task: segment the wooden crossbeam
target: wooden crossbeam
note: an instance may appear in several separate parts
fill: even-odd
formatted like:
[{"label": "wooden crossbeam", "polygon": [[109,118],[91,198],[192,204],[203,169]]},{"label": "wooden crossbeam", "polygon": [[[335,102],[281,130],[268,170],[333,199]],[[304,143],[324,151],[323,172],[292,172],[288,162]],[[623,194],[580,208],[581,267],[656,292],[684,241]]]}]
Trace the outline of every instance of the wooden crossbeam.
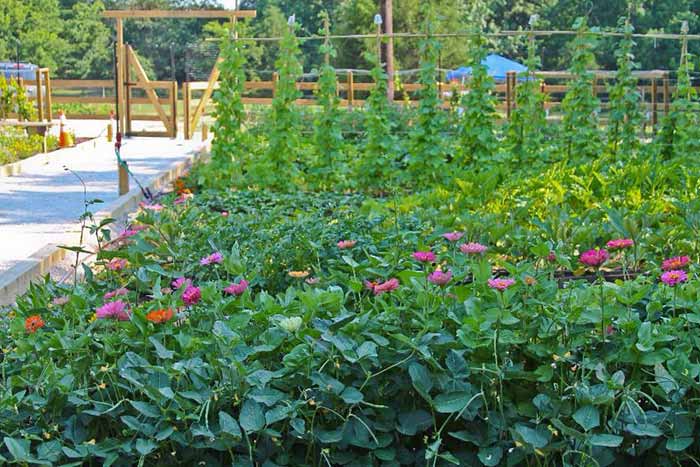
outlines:
[{"label": "wooden crossbeam", "polygon": [[108,18],[131,19],[166,18],[238,18],[252,18],[256,17],[256,10],[108,10],[103,12],[103,17]]},{"label": "wooden crossbeam", "polygon": [[175,122],[172,122],[168,117],[160,104],[159,99],[153,88],[148,86],[149,80],[145,72],[131,46],[127,46],[127,48],[129,59],[129,65],[132,66],[137,75],[140,84],[145,84],[144,88],[148,98],[168,130],[171,131]]}]

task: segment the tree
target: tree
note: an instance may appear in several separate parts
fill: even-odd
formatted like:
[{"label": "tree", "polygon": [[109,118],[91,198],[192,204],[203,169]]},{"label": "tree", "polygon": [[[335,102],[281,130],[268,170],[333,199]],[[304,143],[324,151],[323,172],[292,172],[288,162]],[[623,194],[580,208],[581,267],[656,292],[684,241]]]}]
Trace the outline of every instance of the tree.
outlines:
[{"label": "tree", "polygon": [[104,7],[102,1],[98,0],[93,3],[78,2],[73,5],[67,18],[63,30],[63,35],[70,46],[70,53],[66,54],[58,66],[57,75],[63,78],[81,79],[92,78],[107,78],[113,76],[113,55],[110,31],[101,17]]}]

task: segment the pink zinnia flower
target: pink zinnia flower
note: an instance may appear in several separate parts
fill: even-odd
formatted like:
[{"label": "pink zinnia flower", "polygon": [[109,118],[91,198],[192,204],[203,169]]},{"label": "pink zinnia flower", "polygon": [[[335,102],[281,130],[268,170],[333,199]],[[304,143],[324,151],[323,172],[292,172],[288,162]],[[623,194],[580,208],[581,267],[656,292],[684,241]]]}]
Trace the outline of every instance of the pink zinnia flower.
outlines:
[{"label": "pink zinnia flower", "polygon": [[607,261],[609,257],[608,251],[604,249],[592,249],[582,253],[579,259],[584,265],[597,268]]},{"label": "pink zinnia flower", "polygon": [[221,214],[224,217],[228,217],[229,213],[226,211],[222,211]]},{"label": "pink zinnia flower", "polygon": [[164,207],[160,204],[152,204],[141,202],[140,205],[141,208],[147,210],[157,211],[161,211]]},{"label": "pink zinnia flower", "polygon": [[338,241],[337,246],[340,249],[348,249],[352,248],[356,245],[357,241],[355,240],[340,240],[342,241]]},{"label": "pink zinnia flower", "polygon": [[431,251],[417,251],[413,253],[413,258],[421,262],[434,262],[436,258],[435,254]]},{"label": "pink zinnia flower", "polygon": [[190,306],[198,303],[201,298],[201,291],[199,287],[195,287],[190,285],[188,285],[182,295],[183,302],[187,305]]},{"label": "pink zinnia flower", "polygon": [[180,289],[183,285],[188,286],[192,285],[192,280],[184,277],[180,277],[172,281],[171,285],[172,285],[173,289]]},{"label": "pink zinnia flower", "polygon": [[103,297],[105,301],[118,296],[124,296],[128,294],[128,289],[122,287],[117,289],[110,292],[105,293]]},{"label": "pink zinnia flower", "polygon": [[126,259],[122,258],[114,258],[106,265],[107,269],[114,271],[119,271],[124,269],[128,266],[128,262]]},{"label": "pink zinnia flower", "polygon": [[182,204],[195,196],[191,193],[183,193],[174,200],[174,204],[177,205]]},{"label": "pink zinnia flower", "polygon": [[631,239],[619,238],[621,239],[614,239],[607,242],[606,247],[611,250],[619,250],[629,248],[634,245],[634,241]]},{"label": "pink zinnia flower", "polygon": [[128,238],[136,235],[140,231],[133,229],[125,229],[124,231],[123,229],[119,235],[119,238]]},{"label": "pink zinnia flower", "polygon": [[375,296],[378,295],[395,290],[399,287],[399,282],[397,278],[393,278],[381,283],[365,281],[365,287],[369,289],[373,292]]},{"label": "pink zinnia flower", "polygon": [[670,270],[665,272],[661,276],[661,281],[665,284],[671,287],[675,286],[688,280],[688,274],[683,270]]},{"label": "pink zinnia flower", "polygon": [[546,259],[548,262],[555,262],[557,258],[556,255],[555,251],[551,250],[547,256]]},{"label": "pink zinnia flower", "polygon": [[459,240],[463,237],[464,233],[455,231],[456,232],[451,232],[443,234],[442,237],[451,242],[455,242]]},{"label": "pink zinnia flower", "polygon": [[487,250],[486,246],[476,242],[471,242],[460,245],[460,249],[463,253],[472,255],[481,254]]},{"label": "pink zinnia flower", "polygon": [[665,271],[675,270],[680,269],[686,267],[689,263],[691,259],[687,256],[677,256],[664,260],[661,267]]},{"label": "pink zinnia flower", "polygon": [[228,294],[234,295],[238,296],[243,294],[248,287],[249,282],[244,279],[242,279],[238,284],[234,283],[231,284],[223,290]]},{"label": "pink zinnia flower", "polygon": [[96,315],[97,319],[113,319],[121,321],[129,320],[130,316],[130,312],[126,303],[120,300],[116,300],[118,301],[109,302],[100,307],[96,311]]},{"label": "pink zinnia flower", "polygon": [[223,255],[219,252],[215,252],[205,257],[200,260],[200,264],[203,265],[220,264],[223,260]]},{"label": "pink zinnia flower", "polygon": [[427,280],[432,283],[439,286],[443,286],[450,282],[452,275],[451,271],[444,272],[440,270],[437,270],[428,275]]},{"label": "pink zinnia flower", "polygon": [[511,286],[515,284],[515,280],[510,278],[497,278],[493,279],[488,279],[488,286],[493,289],[496,289],[500,291],[504,291]]},{"label": "pink zinnia flower", "polygon": [[305,282],[310,285],[316,285],[321,280],[317,277],[310,277],[306,279],[305,278]]},{"label": "pink zinnia flower", "polygon": [[51,303],[56,306],[60,306],[64,305],[69,302],[70,298],[67,296],[60,296],[54,298]]}]

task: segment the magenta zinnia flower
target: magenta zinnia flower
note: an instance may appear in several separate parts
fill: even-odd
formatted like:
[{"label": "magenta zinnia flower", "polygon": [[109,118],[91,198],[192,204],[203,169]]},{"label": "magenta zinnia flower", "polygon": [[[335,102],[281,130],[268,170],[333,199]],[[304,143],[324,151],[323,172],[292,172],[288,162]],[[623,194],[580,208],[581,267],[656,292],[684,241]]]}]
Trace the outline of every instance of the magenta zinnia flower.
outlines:
[{"label": "magenta zinnia flower", "polygon": [[369,289],[376,295],[380,295],[387,292],[393,291],[399,287],[399,282],[397,278],[393,278],[381,283],[373,282],[369,281],[365,281],[365,287]]},{"label": "magenta zinnia flower", "polygon": [[118,271],[122,270],[126,268],[128,264],[128,260],[121,258],[114,258],[106,265],[107,269],[114,271]]},{"label": "magenta zinnia flower", "polygon": [[443,286],[450,282],[452,275],[451,271],[444,272],[440,270],[437,270],[428,275],[427,280],[432,283],[439,286]]},{"label": "magenta zinnia flower", "polygon": [[340,249],[348,249],[352,248],[356,245],[357,241],[355,240],[342,240],[338,241],[337,246]]},{"label": "magenta zinnia flower", "polygon": [[238,296],[243,294],[248,287],[249,282],[244,279],[242,279],[238,284],[234,283],[231,284],[223,290],[228,294],[234,295]]},{"label": "magenta zinnia flower", "polygon": [[414,260],[415,259],[421,262],[434,262],[436,258],[435,254],[433,252],[429,251],[417,251],[413,253]]},{"label": "magenta zinnia flower", "polygon": [[127,304],[120,300],[116,300],[118,301],[109,302],[100,307],[96,311],[96,315],[97,319],[113,319],[121,321],[129,320],[130,314]]},{"label": "magenta zinnia flower", "polygon": [[471,242],[460,245],[460,249],[463,253],[472,255],[481,254],[487,250],[486,246],[476,242]]},{"label": "magenta zinnia flower", "polygon": [[689,264],[690,260],[689,256],[678,256],[667,259],[663,261],[661,266],[664,271],[667,271],[681,269],[685,267]]},{"label": "magenta zinnia flower", "polygon": [[175,199],[174,202],[175,205],[183,204],[194,196],[192,193],[183,193]]},{"label": "magenta zinnia flower", "polygon": [[200,264],[203,265],[220,264],[223,260],[223,255],[219,252],[215,252],[205,257],[200,260]]},{"label": "magenta zinnia flower", "polygon": [[557,259],[555,251],[551,250],[550,251],[545,259],[549,262],[555,262]]},{"label": "magenta zinnia flower", "polygon": [[579,259],[584,265],[597,268],[601,266],[609,257],[609,253],[604,249],[591,249],[581,254]]},{"label": "magenta zinnia flower", "polygon": [[688,280],[688,274],[683,270],[671,270],[664,272],[661,276],[661,281],[668,286],[673,287]]},{"label": "magenta zinnia flower", "polygon": [[156,211],[161,211],[164,207],[160,204],[150,204],[142,202],[140,204],[141,209]]},{"label": "magenta zinnia flower", "polygon": [[633,246],[635,242],[631,239],[622,238],[618,239],[614,239],[607,242],[606,247],[611,250],[619,250],[629,248]]},{"label": "magenta zinnia flower", "polygon": [[195,287],[190,285],[188,285],[182,295],[183,302],[187,305],[190,306],[198,303],[201,298],[201,291],[199,287]]},{"label": "magenta zinnia flower", "polygon": [[443,234],[442,237],[451,242],[455,242],[459,240],[463,237],[464,233],[455,231],[456,232],[451,232]]},{"label": "magenta zinnia flower", "polygon": [[128,289],[122,287],[117,289],[110,292],[105,293],[103,297],[104,300],[108,300],[115,297],[120,296],[124,296],[128,294]]},{"label": "magenta zinnia flower", "polygon": [[500,291],[504,291],[511,286],[515,284],[515,280],[510,278],[497,278],[493,279],[488,279],[488,286],[493,289],[496,289]]},{"label": "magenta zinnia flower", "polygon": [[180,277],[172,281],[171,285],[172,285],[173,289],[180,289],[184,284],[184,286],[188,286],[192,285],[192,280],[184,277]]}]

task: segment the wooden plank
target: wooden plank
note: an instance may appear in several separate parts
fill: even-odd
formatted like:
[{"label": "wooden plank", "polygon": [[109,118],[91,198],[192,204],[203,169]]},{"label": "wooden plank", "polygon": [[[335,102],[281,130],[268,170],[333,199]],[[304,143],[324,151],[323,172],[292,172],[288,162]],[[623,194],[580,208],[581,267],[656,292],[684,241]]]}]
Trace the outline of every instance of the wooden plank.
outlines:
[{"label": "wooden plank", "polygon": [[37,113],[38,121],[40,122],[44,120],[43,96],[42,82],[41,77],[41,71],[36,69],[37,92],[36,97],[37,95]]},{"label": "wooden plank", "polygon": [[125,56],[123,34],[123,20],[117,17],[116,22],[116,68],[116,77],[117,81],[116,88],[116,109],[118,116],[118,131],[123,132],[125,119],[124,106],[125,103],[124,98],[124,62]]},{"label": "wooden plank", "polygon": [[354,104],[354,93],[355,89],[354,84],[354,77],[353,72],[348,72],[347,77],[347,98],[348,104],[347,102],[348,107],[352,108]]},{"label": "wooden plank", "polygon": [[52,84],[50,76],[50,72],[47,68],[44,73],[45,80],[46,96],[47,119],[50,121],[53,119],[52,110]]},{"label": "wooden plank", "polygon": [[158,81],[152,80],[154,81],[148,80],[150,81],[144,83],[140,81],[134,82],[130,82],[124,83],[128,86],[135,88],[151,89],[160,88],[165,88],[169,89],[171,85],[171,81]]},{"label": "wooden plank", "polygon": [[183,82],[182,87],[183,102],[184,120],[184,135],[185,139],[191,139],[190,126],[190,102],[191,98],[190,89],[190,82]]},{"label": "wooden plank", "polygon": [[224,60],[219,56],[210,73],[207,89],[205,89],[193,114],[191,122],[191,130],[193,133],[196,129],[197,124],[205,109],[206,104],[211,97],[220,72],[218,66]]},{"label": "wooden plank", "polygon": [[167,131],[132,131],[130,136],[139,137],[169,137],[170,133]]},{"label": "wooden plank", "polygon": [[170,99],[171,97],[171,123],[172,121],[171,135],[172,139],[177,137],[177,111],[178,91],[177,82],[174,80],[171,84]]},{"label": "wooden plank", "polygon": [[106,87],[113,88],[114,86],[114,80],[88,80],[66,79],[53,79],[52,84],[54,88],[102,88]]},{"label": "wooden plank", "polygon": [[[125,115],[125,131],[126,135],[130,135],[132,130],[132,114],[131,110],[132,100],[132,93],[131,89],[128,85],[132,78],[131,68],[130,63],[130,57],[128,53],[125,55],[124,68],[125,72],[124,77],[124,83],[125,87],[124,91],[125,101],[125,105],[124,109]],[[127,49],[130,49],[130,45],[126,44]]]},{"label": "wooden plank", "polygon": [[186,10],[105,10],[102,15],[106,18],[127,19],[167,18],[256,18],[256,10],[194,10],[188,9]]},{"label": "wooden plank", "polygon": [[[145,88],[146,93],[161,119],[166,127],[170,130],[171,124],[168,117],[163,109],[155,92],[152,88]],[[131,67],[136,73],[140,83],[148,83],[149,80],[136,55],[130,46],[127,48],[128,52],[129,60]]]}]

